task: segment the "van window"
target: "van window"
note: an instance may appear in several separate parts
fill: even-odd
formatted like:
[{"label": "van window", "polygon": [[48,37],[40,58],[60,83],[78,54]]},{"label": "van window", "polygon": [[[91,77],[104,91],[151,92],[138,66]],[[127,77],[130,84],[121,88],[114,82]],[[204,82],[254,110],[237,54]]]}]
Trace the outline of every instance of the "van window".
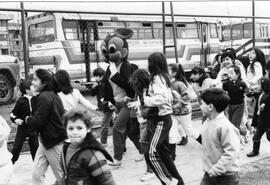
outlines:
[{"label": "van window", "polygon": [[105,39],[108,34],[113,34],[115,29],[120,28],[126,27],[125,26],[124,22],[98,22],[98,32],[99,40],[101,40]]},{"label": "van window", "polygon": [[236,24],[232,26],[232,39],[234,40],[238,40],[243,38],[243,24]]},{"label": "van window", "polygon": [[67,40],[77,40],[79,39],[78,26],[77,21],[70,21],[64,20],[62,23],[62,25],[66,41]]},{"label": "van window", "polygon": [[196,23],[180,23],[178,24],[177,25],[177,37],[181,39],[191,39],[198,38],[198,34],[197,25]]},{"label": "van window", "polygon": [[227,26],[223,26],[222,29],[222,40],[225,41],[230,41],[231,39],[231,26],[229,25]]},{"label": "van window", "polygon": [[152,24],[147,22],[128,22],[126,23],[128,28],[132,29],[134,33],[133,37],[130,39],[153,39],[152,26]]},{"label": "van window", "polygon": [[39,43],[50,42],[51,42],[55,40],[55,31],[54,24],[53,20],[44,22],[41,23],[33,24],[29,26],[29,42],[33,44]]}]

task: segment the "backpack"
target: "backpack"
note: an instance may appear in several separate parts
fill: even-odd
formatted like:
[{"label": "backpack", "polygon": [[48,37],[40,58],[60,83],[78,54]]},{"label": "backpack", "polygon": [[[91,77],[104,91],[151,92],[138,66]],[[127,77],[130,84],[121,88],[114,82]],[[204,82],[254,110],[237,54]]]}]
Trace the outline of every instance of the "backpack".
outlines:
[{"label": "backpack", "polygon": [[172,89],[172,98],[173,96],[172,107],[173,111],[172,115],[188,115],[191,111],[191,109],[189,103],[184,102],[181,95],[175,90]]}]

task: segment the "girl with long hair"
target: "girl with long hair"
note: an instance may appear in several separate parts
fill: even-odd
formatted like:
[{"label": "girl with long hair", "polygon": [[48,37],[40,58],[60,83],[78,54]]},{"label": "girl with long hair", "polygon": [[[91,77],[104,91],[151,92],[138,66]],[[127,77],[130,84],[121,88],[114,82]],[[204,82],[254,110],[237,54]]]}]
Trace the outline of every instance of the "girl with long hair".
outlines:
[{"label": "girl with long hair", "polygon": [[[173,135],[177,136],[173,132],[179,132],[179,133],[182,138],[181,142],[183,141],[187,142],[188,141],[187,137],[189,136],[193,138],[193,139],[197,139],[199,136],[199,132],[196,131],[192,126],[191,114],[192,114],[191,100],[189,95],[188,92],[188,87],[189,85],[187,80],[186,80],[183,68],[181,64],[177,65],[178,64],[170,64],[169,67],[169,73],[172,79],[172,84],[173,88],[180,96],[181,105],[180,108],[174,109],[172,116],[172,120],[173,124],[172,129],[170,131],[170,138],[174,136]],[[172,145],[173,151],[175,151],[175,145],[176,144]],[[174,128],[174,125],[176,125],[176,129]]]},{"label": "girl with long hair", "polygon": [[167,61],[165,55],[159,52],[155,52],[148,57],[148,70],[151,77],[150,84],[147,95],[144,95],[141,101],[142,106],[149,107],[157,107],[156,115],[152,114],[148,119],[147,134],[150,138],[149,145],[148,149],[145,155],[146,162],[152,169],[160,180],[163,185],[168,185],[172,183],[172,181],[176,179],[178,181],[178,185],[182,185],[184,184],[183,180],[178,171],[174,163],[172,158],[172,154],[169,147],[169,133],[172,123],[171,115],[172,113],[172,100],[173,100],[171,87],[172,87],[169,76],[168,71]]},{"label": "girl with long hair", "polygon": [[32,83],[34,90],[38,93],[36,109],[35,108],[34,114],[29,117],[26,117],[25,122],[28,126],[35,129],[39,132],[40,136],[40,143],[34,159],[34,167],[33,174],[32,178],[33,184],[38,185],[44,184],[44,177],[49,165],[50,165],[59,185],[63,179],[63,170],[60,161],[63,144],[63,142],[66,138],[66,132],[63,123],[62,117],[65,111],[62,102],[60,98],[57,94],[57,86],[53,74],[46,70],[42,69],[37,69],[34,74]]},{"label": "girl with long hair", "polygon": [[94,105],[90,103],[87,99],[83,97],[79,90],[74,88],[73,87],[71,84],[69,74],[64,70],[58,70],[55,75],[56,81],[60,92],[58,94],[60,97],[62,101],[64,108],[66,112],[74,108],[77,108],[79,104],[83,106],[84,108],[92,110],[96,110],[98,109],[97,106]]}]

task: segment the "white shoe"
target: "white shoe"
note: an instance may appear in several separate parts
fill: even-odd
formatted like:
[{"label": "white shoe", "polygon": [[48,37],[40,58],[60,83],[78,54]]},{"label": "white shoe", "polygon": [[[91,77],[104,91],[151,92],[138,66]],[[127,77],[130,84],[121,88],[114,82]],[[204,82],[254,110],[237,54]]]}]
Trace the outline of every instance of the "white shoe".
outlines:
[{"label": "white shoe", "polygon": [[143,161],[144,157],[144,155],[140,154],[135,160],[135,162],[139,162]]},{"label": "white shoe", "polygon": [[144,182],[150,180],[155,177],[155,174],[153,173],[146,172],[140,179],[141,182]]}]

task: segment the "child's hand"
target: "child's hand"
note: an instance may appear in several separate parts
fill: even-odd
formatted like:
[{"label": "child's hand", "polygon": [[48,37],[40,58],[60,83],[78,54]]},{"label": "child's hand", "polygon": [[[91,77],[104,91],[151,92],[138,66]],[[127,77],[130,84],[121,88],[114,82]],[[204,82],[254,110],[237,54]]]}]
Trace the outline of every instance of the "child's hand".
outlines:
[{"label": "child's hand", "polygon": [[138,108],[140,106],[140,102],[138,101],[132,101],[134,102],[130,102],[127,104],[128,108]]},{"label": "child's hand", "polygon": [[222,175],[216,172],[212,169],[211,169],[207,172],[210,178],[211,177],[216,177],[214,176]]},{"label": "child's hand", "polygon": [[15,122],[15,124],[20,125],[24,124],[23,123],[23,120],[19,119],[16,119]]},{"label": "child's hand", "polygon": [[92,86],[92,88],[96,88],[98,85],[97,81],[96,83],[95,81]]}]

